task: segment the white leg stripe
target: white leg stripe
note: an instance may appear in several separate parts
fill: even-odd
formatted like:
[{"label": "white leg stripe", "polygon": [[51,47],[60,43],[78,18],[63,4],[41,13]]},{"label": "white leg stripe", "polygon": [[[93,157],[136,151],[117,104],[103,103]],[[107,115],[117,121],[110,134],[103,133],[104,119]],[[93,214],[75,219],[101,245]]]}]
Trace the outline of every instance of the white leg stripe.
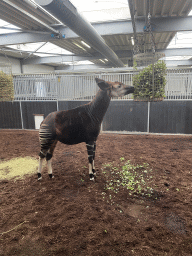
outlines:
[{"label": "white leg stripe", "polygon": [[94,145],[86,144],[87,146],[94,147]]},{"label": "white leg stripe", "polygon": [[93,164],[89,163],[89,174],[90,174],[94,173],[92,171],[92,165]]},{"label": "white leg stripe", "polygon": [[40,158],[39,156],[39,166],[38,173],[41,173],[42,170],[43,158]]},{"label": "white leg stripe", "polygon": [[48,160],[47,163],[48,170],[48,174],[52,174],[52,171],[51,160]]},{"label": "white leg stripe", "polygon": [[95,168],[94,161],[93,159],[92,166],[94,170]]}]

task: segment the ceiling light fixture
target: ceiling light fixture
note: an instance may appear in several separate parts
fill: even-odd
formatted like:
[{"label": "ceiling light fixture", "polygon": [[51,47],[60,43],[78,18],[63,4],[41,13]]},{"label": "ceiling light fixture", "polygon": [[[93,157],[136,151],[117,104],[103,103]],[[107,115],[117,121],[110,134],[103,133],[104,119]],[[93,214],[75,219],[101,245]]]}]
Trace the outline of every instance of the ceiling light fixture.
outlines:
[{"label": "ceiling light fixture", "polygon": [[74,42],[73,44],[77,46],[83,50],[86,51],[82,46]]},{"label": "ceiling light fixture", "polygon": [[134,38],[132,36],[131,39],[132,45],[134,45]]},{"label": "ceiling light fixture", "polygon": [[91,46],[90,46],[86,43],[83,41],[81,41],[82,44],[89,48],[91,48]]},{"label": "ceiling light fixture", "polygon": [[34,1],[28,0],[24,0],[24,2],[25,2],[31,6],[32,7],[36,9],[37,9],[37,6]]}]

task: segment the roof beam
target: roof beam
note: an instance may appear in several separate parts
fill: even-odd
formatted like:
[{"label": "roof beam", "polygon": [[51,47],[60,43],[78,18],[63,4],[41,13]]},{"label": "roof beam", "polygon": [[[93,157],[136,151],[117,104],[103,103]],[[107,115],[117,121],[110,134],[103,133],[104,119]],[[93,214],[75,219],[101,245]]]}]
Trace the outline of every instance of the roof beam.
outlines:
[{"label": "roof beam", "polygon": [[[79,71],[83,72],[83,70],[93,70],[93,71],[97,69],[102,69],[106,68],[106,66],[98,65],[94,64],[96,65],[71,65],[63,66],[59,66],[55,68],[55,71],[74,71],[79,72],[77,71],[81,72]],[[107,66],[107,68],[111,68],[110,67],[112,68],[112,66]]]},{"label": "roof beam", "polygon": [[[58,56],[42,57],[37,57],[29,58],[25,60],[23,60],[23,64],[32,64],[34,65],[39,64],[43,64],[67,62],[83,61],[86,60],[90,61],[100,59],[102,59],[102,55],[98,53],[97,55],[93,56],[85,56],[65,55]],[[157,50],[157,52],[160,52],[165,54],[165,57],[176,56],[192,56],[192,48],[180,48],[176,49],[173,49]],[[132,51],[115,51],[119,58],[132,58]]]},{"label": "roof beam", "polygon": [[[60,55],[62,56],[58,56],[42,57],[30,58],[23,61],[23,64],[34,64],[32,65],[43,64],[55,63],[68,62],[81,61],[88,60],[90,61],[94,59],[98,59],[100,58],[96,58],[88,56],[86,57],[82,56],[64,55]],[[100,57],[101,59],[101,56]]]},{"label": "roof beam", "polygon": [[68,0],[36,0],[36,3],[43,7],[44,9],[60,20],[65,24],[87,43],[104,56],[116,66],[119,67],[123,67],[124,65],[123,63],[117,56],[109,46],[108,46],[100,35],[94,28],[78,11],[72,3]]},{"label": "roof beam", "polygon": [[[188,31],[192,31],[192,16],[188,16],[186,17],[165,17],[151,18],[151,23],[153,31],[158,33],[161,32],[169,32]],[[117,21],[98,23],[92,24],[92,25],[97,31],[101,36],[117,34],[133,34],[132,22],[131,20],[127,20],[125,21]],[[135,20],[137,31],[137,33],[143,33],[144,31],[145,22],[145,18],[138,18]],[[64,37],[66,38],[71,38],[78,37],[77,35],[68,28],[64,27],[60,29],[61,34],[66,36]]]},{"label": "roof beam", "polygon": [[128,0],[128,3],[130,11],[131,17],[133,31],[135,44],[137,41],[137,34],[136,30],[135,17],[135,9],[134,2],[132,0]]},{"label": "roof beam", "polygon": [[[154,33],[155,32],[169,32],[188,31],[192,31],[192,16],[189,16],[185,17],[165,17],[151,18],[151,25]],[[137,28],[137,32],[139,33],[143,32],[143,20],[141,20],[137,19],[136,24]]]},{"label": "roof beam", "polygon": [[[53,34],[46,32],[45,33],[41,32],[16,32],[18,33],[0,34],[0,46],[19,44],[28,43],[41,42],[45,41],[54,42],[54,40],[66,40],[62,39],[55,38]],[[159,18],[151,18],[152,27],[154,33],[167,32],[190,31],[192,31],[192,15],[187,17],[181,17],[173,18],[169,17]],[[132,22],[130,20],[126,21],[120,21],[108,22],[93,24],[93,26],[100,35],[103,36],[117,34],[133,34]],[[72,38],[78,38],[79,36],[69,28],[60,26],[56,28],[59,30],[63,37],[67,39]],[[143,29],[145,25],[145,19],[137,19],[136,21],[137,33],[143,33]]]},{"label": "roof beam", "polygon": [[34,43],[41,42],[45,42],[53,40],[52,34],[51,33],[35,32],[15,32],[17,33],[0,34],[0,47],[5,46],[19,44]]},{"label": "roof beam", "polygon": [[[192,48],[170,48],[160,51],[161,52],[165,54],[165,57],[178,56],[192,56]],[[159,52],[158,49],[157,52]]]},{"label": "roof beam", "polygon": [[[86,70],[94,72],[98,72],[102,70],[102,69],[106,71],[105,72],[109,71],[110,72],[112,70],[118,72],[121,70],[127,71],[125,70],[130,70],[130,68],[128,67],[121,68],[111,69],[113,67],[108,66],[96,65],[69,65],[67,66],[59,66],[55,68],[55,72],[64,71],[68,72],[66,71],[82,72]],[[192,61],[186,60],[168,60],[167,59],[166,64],[168,68],[178,66],[192,66]]]}]

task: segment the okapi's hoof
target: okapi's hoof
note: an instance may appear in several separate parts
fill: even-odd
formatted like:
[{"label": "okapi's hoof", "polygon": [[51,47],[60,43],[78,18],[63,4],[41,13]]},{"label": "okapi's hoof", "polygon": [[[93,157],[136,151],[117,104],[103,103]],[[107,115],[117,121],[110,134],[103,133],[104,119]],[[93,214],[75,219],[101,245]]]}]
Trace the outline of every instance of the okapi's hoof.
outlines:
[{"label": "okapi's hoof", "polygon": [[41,173],[38,173],[38,181],[42,179]]},{"label": "okapi's hoof", "polygon": [[94,181],[94,174],[89,174],[91,182],[92,181]]},{"label": "okapi's hoof", "polygon": [[51,174],[49,174],[49,178],[51,179],[55,177]]}]

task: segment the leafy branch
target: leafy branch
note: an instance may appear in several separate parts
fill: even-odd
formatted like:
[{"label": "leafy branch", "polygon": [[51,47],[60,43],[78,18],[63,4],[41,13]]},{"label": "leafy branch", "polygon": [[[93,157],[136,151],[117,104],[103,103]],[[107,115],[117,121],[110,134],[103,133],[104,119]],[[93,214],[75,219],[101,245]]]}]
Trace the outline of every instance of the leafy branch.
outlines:
[{"label": "leafy branch", "polygon": [[[161,98],[165,97],[166,73],[166,66],[165,62],[161,61],[159,61],[155,64],[154,65],[154,70],[152,64],[148,66],[141,71],[133,77],[133,85],[135,89],[134,94],[134,99],[140,99],[149,101],[155,98]],[[153,86],[153,71],[154,73],[154,89]]]}]

